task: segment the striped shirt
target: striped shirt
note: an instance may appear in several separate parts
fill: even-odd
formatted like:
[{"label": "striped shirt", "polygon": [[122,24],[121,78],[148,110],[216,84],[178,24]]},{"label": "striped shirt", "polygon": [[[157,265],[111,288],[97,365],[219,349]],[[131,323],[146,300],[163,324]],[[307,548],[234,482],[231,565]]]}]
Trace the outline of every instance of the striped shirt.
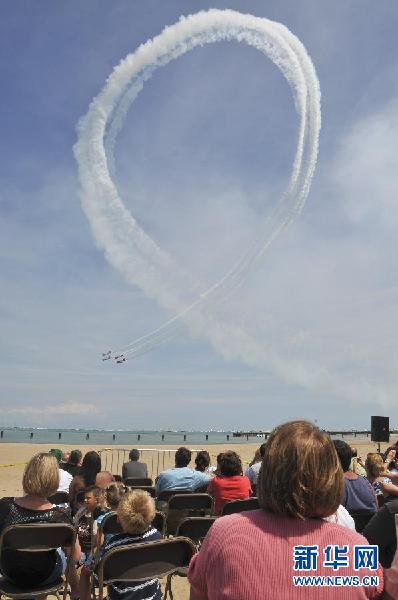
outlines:
[{"label": "striped shirt", "polygon": [[[108,596],[109,600],[162,600],[162,597],[159,579],[152,579],[142,582],[116,582],[108,586]],[[150,526],[146,532],[140,534],[120,533],[115,535],[106,543],[101,552],[100,559],[109,551],[115,548],[143,542],[155,541],[162,537],[158,530]]]}]

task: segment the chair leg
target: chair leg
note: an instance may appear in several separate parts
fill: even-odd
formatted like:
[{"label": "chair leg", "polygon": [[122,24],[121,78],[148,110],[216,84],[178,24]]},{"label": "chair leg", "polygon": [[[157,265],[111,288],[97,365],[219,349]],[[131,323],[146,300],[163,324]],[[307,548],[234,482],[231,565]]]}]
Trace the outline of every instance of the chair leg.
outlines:
[{"label": "chair leg", "polygon": [[167,600],[167,596],[170,595],[170,600],[173,600],[173,594],[171,585],[172,579],[172,574],[171,574],[167,576],[167,577],[164,596],[164,600]]}]

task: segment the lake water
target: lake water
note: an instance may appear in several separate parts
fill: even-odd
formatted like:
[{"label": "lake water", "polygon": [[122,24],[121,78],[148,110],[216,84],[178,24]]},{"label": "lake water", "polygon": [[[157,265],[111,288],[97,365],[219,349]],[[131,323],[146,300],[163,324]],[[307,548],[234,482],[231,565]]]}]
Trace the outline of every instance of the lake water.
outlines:
[{"label": "lake water", "polygon": [[[241,437],[233,437],[233,431],[151,431],[133,430],[129,431],[111,430],[53,429],[3,428],[1,432],[0,442],[7,443],[13,442],[26,443],[66,444],[77,448],[81,445],[87,444],[94,445],[123,445],[129,447],[140,444],[153,446],[170,445],[178,447],[185,443],[192,446],[206,444],[220,444],[231,443],[235,445],[244,444],[262,443],[265,438],[252,435]],[[357,440],[366,439],[366,435],[358,435]],[[346,434],[346,439],[353,438],[352,434]],[[342,437],[338,435],[332,437]]]}]

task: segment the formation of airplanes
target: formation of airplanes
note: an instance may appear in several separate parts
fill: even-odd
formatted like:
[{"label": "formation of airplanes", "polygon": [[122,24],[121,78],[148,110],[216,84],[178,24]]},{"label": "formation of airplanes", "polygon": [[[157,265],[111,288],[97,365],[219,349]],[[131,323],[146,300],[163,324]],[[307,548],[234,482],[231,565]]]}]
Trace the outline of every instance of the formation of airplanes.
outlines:
[{"label": "formation of airplanes", "polygon": [[122,354],[117,355],[113,356],[111,350],[108,351],[102,354],[102,361],[106,361],[112,359],[112,358],[117,362],[115,363],[121,364],[125,362],[126,362],[127,358]]}]

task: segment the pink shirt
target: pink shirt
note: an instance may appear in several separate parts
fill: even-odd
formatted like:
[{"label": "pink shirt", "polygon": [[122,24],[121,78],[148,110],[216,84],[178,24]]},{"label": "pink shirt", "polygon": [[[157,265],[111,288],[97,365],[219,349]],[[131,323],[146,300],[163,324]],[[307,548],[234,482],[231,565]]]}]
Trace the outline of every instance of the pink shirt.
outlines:
[{"label": "pink shirt", "polygon": [[[376,597],[383,588],[383,572],[380,566],[376,572],[365,569],[353,571],[353,545],[368,545],[367,539],[356,532],[335,524],[316,519],[301,520],[284,517],[260,510],[255,510],[219,518],[213,525],[205,539],[200,551],[191,560],[188,576],[189,581],[198,594],[210,600],[307,600],[357,600]],[[295,587],[292,578],[296,575],[322,575],[327,576],[346,575],[354,575],[360,578],[371,575],[379,577],[379,587],[339,587]],[[294,571],[294,546],[298,545],[317,545],[319,549],[318,567],[315,571]],[[327,545],[349,546],[350,567],[341,567],[338,571],[323,566],[323,550]]]}]

